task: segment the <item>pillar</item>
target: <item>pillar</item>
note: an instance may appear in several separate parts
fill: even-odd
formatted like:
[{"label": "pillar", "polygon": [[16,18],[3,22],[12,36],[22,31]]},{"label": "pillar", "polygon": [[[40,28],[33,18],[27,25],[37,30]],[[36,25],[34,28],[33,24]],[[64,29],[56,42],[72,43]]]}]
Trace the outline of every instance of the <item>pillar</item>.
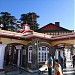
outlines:
[{"label": "pillar", "polygon": [[12,57],[11,52],[12,54],[11,47],[10,45],[9,48],[9,64],[13,63],[12,62]]},{"label": "pillar", "polygon": [[75,45],[74,43],[72,50],[72,54],[75,55]]},{"label": "pillar", "polygon": [[20,66],[20,50],[18,50],[18,55],[17,66]]},{"label": "pillar", "polygon": [[18,55],[17,64],[18,68],[20,65],[21,60],[22,62],[21,57],[21,55],[20,57],[21,53],[22,45],[17,45],[16,48],[18,51]]},{"label": "pillar", "polygon": [[56,48],[55,55],[55,59],[58,59],[58,50]]},{"label": "pillar", "polygon": [[0,44],[0,73],[4,71],[3,64],[4,66],[4,57],[5,49],[6,45],[2,44]]},{"label": "pillar", "polygon": [[32,60],[31,67],[33,69],[37,69],[38,67],[38,41],[37,43],[38,39],[32,39],[32,53],[31,62]]}]

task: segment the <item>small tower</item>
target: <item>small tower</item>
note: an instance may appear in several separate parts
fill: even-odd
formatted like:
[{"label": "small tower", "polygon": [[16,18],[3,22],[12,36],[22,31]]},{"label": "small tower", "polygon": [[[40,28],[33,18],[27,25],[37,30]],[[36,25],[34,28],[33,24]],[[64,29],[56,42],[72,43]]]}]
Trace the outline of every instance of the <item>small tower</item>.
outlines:
[{"label": "small tower", "polygon": [[26,31],[29,31],[30,29],[29,25],[27,23],[23,25],[25,26],[22,28]]},{"label": "small tower", "polygon": [[21,33],[24,34],[32,34],[33,32],[34,31],[30,30],[30,28],[28,24],[26,24],[28,23],[24,24],[23,30],[25,30]]}]

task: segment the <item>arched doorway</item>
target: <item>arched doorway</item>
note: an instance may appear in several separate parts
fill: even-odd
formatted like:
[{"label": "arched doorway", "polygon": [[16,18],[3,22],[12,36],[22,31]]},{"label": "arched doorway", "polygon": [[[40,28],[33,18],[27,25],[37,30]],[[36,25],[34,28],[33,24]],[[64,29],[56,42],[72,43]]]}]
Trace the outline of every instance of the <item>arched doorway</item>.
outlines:
[{"label": "arched doorway", "polygon": [[[64,65],[63,66],[67,65],[65,66],[68,67],[72,67],[72,61],[73,51],[74,49],[72,44],[66,43],[62,43],[55,45],[56,50],[56,54],[54,55],[56,55],[56,59],[59,59],[59,54],[63,59],[63,63]],[[65,67],[64,66],[64,68],[65,68]]]},{"label": "arched doorway", "polygon": [[4,66],[11,65],[15,65],[19,67],[19,66],[23,67],[27,66],[27,61],[26,63],[27,59],[26,60],[27,56],[26,53],[26,49],[25,45],[14,43],[16,44],[12,43],[14,44],[8,44],[5,49],[4,62]]}]

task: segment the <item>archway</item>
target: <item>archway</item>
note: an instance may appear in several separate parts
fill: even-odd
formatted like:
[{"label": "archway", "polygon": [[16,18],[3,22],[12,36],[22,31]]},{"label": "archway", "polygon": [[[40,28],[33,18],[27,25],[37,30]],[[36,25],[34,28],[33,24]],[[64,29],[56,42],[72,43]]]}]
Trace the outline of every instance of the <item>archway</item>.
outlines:
[{"label": "archway", "polygon": [[4,63],[4,66],[11,65],[15,65],[19,67],[20,66],[26,67],[24,66],[28,65],[26,63],[26,46],[22,44],[16,43],[11,43],[7,45],[5,49]]},{"label": "archway", "polygon": [[[55,45],[57,55],[56,53],[55,56],[56,54],[56,59],[59,59],[59,55],[63,58],[63,62],[65,62],[63,63],[65,67],[65,65],[68,67],[72,65],[72,59],[74,48],[72,44],[68,43],[60,43]],[[67,64],[66,63],[69,63],[69,65]]]}]

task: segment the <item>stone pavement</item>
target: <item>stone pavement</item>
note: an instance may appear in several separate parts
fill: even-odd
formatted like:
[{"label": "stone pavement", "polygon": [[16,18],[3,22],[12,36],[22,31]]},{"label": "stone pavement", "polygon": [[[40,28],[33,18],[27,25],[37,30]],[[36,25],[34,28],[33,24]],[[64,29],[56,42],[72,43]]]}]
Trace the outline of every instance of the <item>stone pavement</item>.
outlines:
[{"label": "stone pavement", "polygon": [[[48,75],[48,72],[47,71],[41,72],[37,70],[38,71],[33,72],[29,72],[25,70],[17,68],[17,67],[9,65],[9,67],[8,65],[5,69],[5,74],[0,74],[1,75]],[[72,67],[71,62],[67,62],[67,66],[66,64],[67,68],[65,69],[63,69],[63,74],[66,75],[73,73],[75,73],[75,68],[73,68],[73,65]]]},{"label": "stone pavement", "polygon": [[[75,68],[73,68],[73,66],[71,62],[69,62],[71,61],[67,62],[66,67],[67,65],[66,69],[63,69],[63,74],[69,75],[67,74],[69,74],[75,73]],[[75,75],[75,74],[74,74],[74,75]]]},{"label": "stone pavement", "polygon": [[[5,68],[5,74],[2,75],[39,75],[37,74],[39,73],[35,71],[34,74],[32,71],[31,73],[29,69],[29,71],[27,70],[22,69],[15,66],[10,65],[6,67]],[[0,74],[1,75],[3,74]]]}]

